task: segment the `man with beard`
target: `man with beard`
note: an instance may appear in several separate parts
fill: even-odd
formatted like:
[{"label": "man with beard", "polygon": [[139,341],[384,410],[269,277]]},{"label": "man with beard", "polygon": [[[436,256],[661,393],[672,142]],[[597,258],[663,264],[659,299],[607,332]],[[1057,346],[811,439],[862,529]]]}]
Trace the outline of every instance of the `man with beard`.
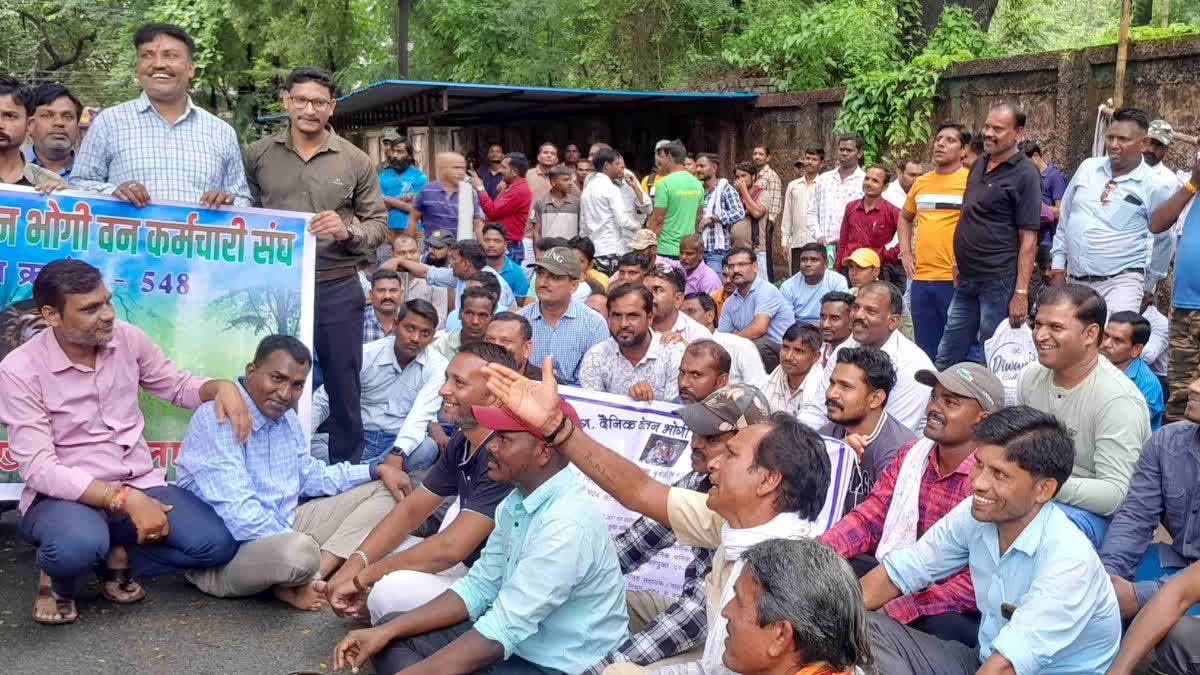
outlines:
[{"label": "man with beard", "polygon": [[487,264],[487,260],[480,242],[471,240],[459,240],[449,246],[448,266],[444,268],[435,267],[416,261],[404,259],[396,259],[396,269],[427,280],[431,286],[453,289],[453,298],[458,303],[468,281],[473,275],[482,272],[494,275],[500,283],[501,290],[497,306],[508,308],[516,304],[512,289],[496,270]]},{"label": "man with beard", "polygon": [[[1190,178],[1187,171],[1174,172],[1163,161],[1168,153],[1174,137],[1173,127],[1163,119],[1151,121],[1147,134],[1147,142],[1143,154],[1144,161],[1167,187],[1172,195]],[[1145,288],[1146,292],[1153,293],[1158,281],[1166,277],[1175,254],[1179,232],[1174,223],[1182,224],[1186,219],[1190,208],[1185,208],[1167,229],[1154,235],[1151,256],[1147,266]]]},{"label": "man with beard", "polygon": [[861,503],[886,466],[890,464],[899,448],[915,439],[914,433],[886,413],[888,398],[896,382],[895,370],[888,356],[878,349],[859,346],[838,351],[825,395],[827,417],[831,422],[820,430],[823,435],[842,440],[856,452],[858,459],[846,499],[847,512]]},{"label": "man with beard", "polygon": [[27,161],[58,174],[64,181],[69,179],[75,158],[75,147],[80,137],[79,124],[83,109],[82,103],[63,85],[51,82],[40,84],[33,92],[32,111],[29,124],[30,145],[25,152]]},{"label": "man with beard", "polygon": [[505,181],[501,165],[505,155],[504,147],[499,143],[492,143],[488,146],[487,155],[488,165],[478,173],[485,187],[485,190],[490,198],[494,199],[498,196],[501,184]]},{"label": "man with beard", "polygon": [[470,286],[464,290],[459,300],[461,305],[458,314],[460,328],[446,331],[431,344],[430,349],[440,355],[448,362],[458,351],[462,345],[482,340],[497,308],[495,294],[482,287]]},{"label": "man with beard", "polygon": [[[685,275],[685,293],[691,294],[695,292],[712,293],[721,288],[720,276],[708,262],[709,256],[701,236],[696,234],[691,234],[682,238],[680,242],[680,264]],[[721,263],[717,260],[717,267]]]},{"label": "man with beard", "polygon": [[[530,187],[525,178],[530,163],[524,154],[515,152],[507,153],[501,164],[505,182],[505,188],[494,200],[488,196],[482,182],[477,175],[472,175],[470,179],[479,199],[482,210],[489,221],[501,225],[506,241],[508,257],[518,264],[522,262],[525,256],[523,240],[528,223],[530,210],[535,197],[531,194]],[[481,228],[476,228],[476,237],[482,240],[483,233]]]},{"label": "man with beard", "polygon": [[[415,164],[415,154],[412,144],[405,138],[390,130],[394,135],[391,139],[391,144],[386,151],[387,166],[379,172],[379,181],[384,203],[388,208],[388,217],[387,222],[390,238],[394,240],[395,236],[403,232],[407,227],[409,213],[413,210],[413,201],[428,181],[426,177]],[[389,137],[385,132],[385,140]]]},{"label": "man with beard", "polygon": [[[851,309],[851,337],[843,342],[830,357],[825,368],[825,379],[831,378],[836,362],[836,353],[854,347],[865,346],[880,350],[889,357],[896,374],[895,385],[888,394],[885,408],[891,417],[914,433],[919,433],[924,425],[924,412],[930,388],[915,381],[915,372],[933,368],[928,356],[898,330],[904,310],[903,298],[899,290],[887,282],[875,281],[859,289]],[[823,391],[820,396],[807,397],[800,415],[800,420],[820,430],[828,421],[825,396]]]},{"label": "man with beard", "polygon": [[[410,611],[434,598],[463,576],[478,559],[480,551],[492,531],[496,506],[511,491],[511,487],[488,479],[488,452],[484,445],[491,432],[481,427],[472,413],[473,406],[493,404],[495,398],[488,392],[481,369],[486,363],[493,362],[508,366],[515,365],[510,354],[496,345],[480,342],[464,346],[445,369],[444,383],[438,392],[441,398],[440,419],[458,428],[445,450],[418,487],[379,522],[326,585],[325,591],[335,612],[377,622],[382,617],[397,612]],[[411,535],[449,497],[456,497],[456,513],[448,512],[438,532],[424,539]]]},{"label": "man with beard", "polygon": [[713,341],[723,348],[730,357],[729,383],[737,385],[746,384],[761,390],[765,388],[768,378],[754,343],[748,339],[729,333],[715,332],[716,312],[716,304],[708,293],[691,293],[685,297],[681,311],[703,326],[710,334],[704,339]]},{"label": "man with beard", "polygon": [[780,364],[771,374],[764,392],[772,412],[785,412],[796,417],[806,396],[812,395],[812,389],[824,389],[826,383],[822,379],[824,369],[818,365],[822,341],[820,331],[811,324],[797,322],[785,332],[780,352]]},{"label": "man with beard", "polygon": [[[923,438],[904,444],[879,476],[867,497],[820,538],[850,562],[861,578],[878,565],[878,560],[890,551],[913,543],[971,494],[970,473],[975,464],[975,424],[1004,406],[1003,384],[982,365],[962,362],[940,373],[929,370],[920,371],[916,377],[934,390],[927,407],[927,421]],[[969,573],[963,569],[926,589],[891,600],[882,607],[883,612],[900,623],[945,640],[956,640],[971,647],[978,643],[979,615]]]},{"label": "man with beard", "polygon": [[794,321],[802,323],[816,323],[819,319],[822,299],[828,293],[848,290],[846,277],[831,270],[827,270],[827,260],[825,247],[813,240],[793,250],[797,270],[796,274],[781,284],[780,291],[793,309]]},{"label": "man with beard", "polygon": [[731,279],[737,291],[725,298],[718,325],[718,331],[732,333],[751,340],[756,344],[765,369],[772,370],[778,365],[778,352],[783,333],[794,323],[791,305],[787,303],[778,289],[760,276],[754,252],[747,247],[734,247],[727,255],[723,265],[731,270]]},{"label": "man with beard", "polygon": [[10,77],[0,77],[0,183],[36,187],[42,186],[39,191],[65,186],[62,179],[53,172],[26,160],[21,151],[21,146],[24,141],[33,100],[31,92],[17,79]]},{"label": "man with beard", "polygon": [[644,286],[633,284],[622,284],[614,287],[608,294],[608,324],[611,337],[591,348],[583,358],[579,371],[579,383],[581,387],[595,391],[619,394],[641,401],[655,400],[673,402],[679,400],[678,381],[679,368],[684,350],[683,344],[663,345],[659,334],[651,330],[650,324],[653,310],[653,296]]},{"label": "man with beard", "polygon": [[[363,349],[361,411],[364,429],[363,462],[382,460],[410,472],[428,468],[437,457],[437,446],[426,440],[426,428],[435,418],[439,404],[437,392],[445,372],[446,360],[428,347],[432,341],[437,321],[436,310],[426,301],[414,300],[399,306],[392,335],[366,345]],[[329,415],[329,398],[323,386],[313,394],[313,430],[317,429]],[[326,441],[314,430],[313,447],[319,452]],[[330,437],[327,442],[331,447],[337,439]]]},{"label": "man with beard", "polygon": [[366,315],[363,324],[363,345],[375,341],[392,334],[394,328],[398,306],[405,294],[401,284],[400,275],[394,270],[381,268],[372,275],[371,289],[368,298],[369,304],[365,311]]},{"label": "man with beard", "polygon": [[1080,284],[1044,288],[1040,295],[1032,332],[1039,363],[1029,365],[1022,373],[1017,388],[1017,403],[1053,413],[1072,433],[1075,452],[1072,473],[1055,496],[1060,509],[1086,534],[1093,545],[1099,549],[1110,519],[1124,501],[1138,459],[1151,432],[1147,403],[1135,384],[1098,352],[1107,314],[1105,300],[1093,289]]},{"label": "man with beard", "polygon": [[835,352],[851,335],[851,312],[855,298],[850,293],[843,291],[834,291],[825,294],[821,299],[820,314],[817,325],[821,333],[822,342],[820,367],[824,370],[832,360]]},{"label": "man with beard", "polygon": [[678,270],[664,263],[659,263],[651,268],[643,280],[643,284],[650,292],[654,301],[652,328],[661,335],[672,333],[677,335],[686,343],[711,337],[710,331],[680,310],[684,297],[683,289],[684,283],[683,274]]},{"label": "man with beard", "polygon": [[[695,648],[702,644],[708,625],[705,613],[706,579],[712,568],[713,549],[693,546],[691,559],[685,570],[680,596],[670,597],[648,591],[627,591],[626,596],[630,620],[631,636],[587,672],[591,675],[600,675],[608,665],[623,662],[644,666],[680,655],[680,662],[696,661],[701,655]],[[685,399],[688,405],[676,411],[692,433],[691,470],[671,487],[705,493],[712,487],[708,477],[710,463],[725,451],[726,443],[739,431],[751,425],[767,423],[769,414],[761,394],[751,387],[725,386],[703,392],[702,397]],[[660,552],[675,544],[677,540],[670,528],[643,515],[614,539],[622,573],[627,575],[637,570]]]},{"label": "man with beard", "polygon": [[527,319],[520,315],[508,311],[495,314],[487,326],[484,337],[484,341],[503,347],[513,356],[516,365],[514,369],[523,376],[535,381],[540,381],[542,377],[541,368],[529,361],[533,349],[532,336],[532,328]]}]

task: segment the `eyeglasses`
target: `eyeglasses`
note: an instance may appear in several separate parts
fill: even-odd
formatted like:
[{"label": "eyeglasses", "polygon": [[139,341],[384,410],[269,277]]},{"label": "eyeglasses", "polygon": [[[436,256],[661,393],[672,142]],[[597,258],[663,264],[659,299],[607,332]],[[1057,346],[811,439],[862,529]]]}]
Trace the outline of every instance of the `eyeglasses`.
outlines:
[{"label": "eyeglasses", "polygon": [[333,101],[326,99],[310,99],[299,97],[289,96],[290,101],[299,109],[302,110],[310,106],[317,112],[322,112],[329,108]]},{"label": "eyeglasses", "polygon": [[1113,180],[1107,181],[1107,183],[1100,197],[1100,205],[1107,205],[1110,200],[1112,190],[1116,187],[1117,183]]}]

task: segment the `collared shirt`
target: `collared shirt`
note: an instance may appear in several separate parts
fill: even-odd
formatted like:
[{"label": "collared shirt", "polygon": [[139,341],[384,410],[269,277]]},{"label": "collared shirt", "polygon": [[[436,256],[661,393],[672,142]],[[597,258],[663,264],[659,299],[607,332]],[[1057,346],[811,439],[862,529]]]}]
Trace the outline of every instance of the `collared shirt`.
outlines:
[{"label": "collared shirt", "polygon": [[1169,198],[1175,191],[1143,162],[1126,174],[1114,178],[1111,173],[1111,161],[1106,157],[1084,159],[1072,178],[1063,197],[1059,221],[1052,248],[1052,268],[1066,270],[1070,276],[1113,275],[1127,269],[1146,269],[1152,237],[1147,227],[1152,211]]},{"label": "collared shirt", "polygon": [[753,386],[761,391],[767,386],[768,378],[756,345],[751,340],[731,333],[716,332],[711,334],[704,339],[711,339],[725,349],[731,358],[731,366],[729,376],[729,384],[747,384]]},{"label": "collared shirt", "polygon": [[[916,439],[913,432],[898,422],[885,410],[872,431],[865,439],[864,451],[851,477],[851,481],[847,491],[845,511],[850,511],[865,499],[879,476],[892,461],[900,447],[908,445]],[[847,431],[841,424],[830,423],[820,430],[820,434],[843,441]]]},{"label": "collared shirt", "polygon": [[142,183],[152,199],[197,203],[205,192],[218,189],[234,196],[234,205],[251,206],[251,197],[235,131],[229,124],[212,114],[194,105],[189,97],[183,114],[172,124],[168,123],[143,92],[138,98],[104,110],[94,120],[84,137],[71,172],[71,184],[81,189],[111,194],[122,182],[135,181]]},{"label": "collared shirt", "polygon": [[457,329],[444,332],[429,345],[428,349],[439,355],[448,362],[456,355],[461,347],[461,329]]},{"label": "collared shirt", "polygon": [[[916,372],[923,369],[935,370],[929,356],[913,342],[896,330],[880,348],[891,360],[897,374],[896,384],[889,394],[885,408],[889,415],[916,434],[920,434],[925,426],[925,412],[931,390],[915,380]],[[827,422],[825,400],[825,391],[821,389],[820,394],[807,398],[799,419],[814,429],[821,429]],[[828,383],[837,362],[837,353],[844,349],[861,346],[850,336],[834,349],[827,359],[823,376],[824,382]]]},{"label": "collared shirt", "polygon": [[1165,403],[1161,384],[1148,365],[1140,359],[1134,358],[1124,370],[1125,374],[1133,381],[1146,400],[1150,416],[1151,431],[1157,430],[1163,423]]},{"label": "collared shirt", "polygon": [[1064,175],[1051,163],[1047,162],[1045,169],[1040,172],[1042,179],[1042,199],[1044,204],[1048,206],[1053,206],[1056,201],[1062,200],[1067,187],[1068,182]]},{"label": "collared shirt", "polygon": [[[1168,569],[1181,569],[1200,559],[1200,442],[1197,435],[1200,426],[1192,422],[1182,421],[1166,425],[1153,434],[1140,455],[1125,501],[1115,515],[1106,533],[1100,553],[1101,559],[1109,573],[1128,579],[1133,577],[1148,546],[1158,546],[1161,567]],[[1133,582],[1138,598],[1143,604],[1163,585],[1163,580]],[[1171,536],[1171,544],[1152,543],[1153,534],[1161,522]]]},{"label": "collared shirt", "polygon": [[578,383],[580,365],[586,353],[594,346],[608,339],[610,335],[606,320],[599,313],[573,298],[562,316],[554,326],[542,317],[541,301],[536,301],[520,309],[517,313],[526,318],[531,324],[533,335],[533,348],[530,361],[539,365],[547,355],[553,355],[555,376],[560,383],[574,385]]},{"label": "collared shirt", "polygon": [[637,364],[633,364],[622,353],[615,339],[610,338],[592,347],[583,358],[579,371],[579,386],[586,389],[622,395],[627,395],[630,388],[641,382],[648,382],[653,390],[655,399],[660,401],[675,402],[679,400],[678,384],[679,368],[685,346],[680,343],[662,346],[658,332],[651,331],[649,348]]},{"label": "collared shirt", "polygon": [[[473,446],[460,429],[449,440],[446,448],[421,482],[422,488],[439,497],[457,497],[461,512],[469,511],[494,521],[496,509],[500,503],[512,490],[512,485],[493,481],[488,476],[489,454],[487,448]],[[461,562],[469,568],[478,558],[486,543],[486,539]]]},{"label": "collared shirt", "polygon": [[562,237],[568,239],[578,236],[579,232],[580,210],[580,196],[574,193],[566,193],[560,201],[556,201],[555,197],[551,194],[535,201],[531,213],[531,221],[540,225],[541,237]]},{"label": "collared shirt", "polygon": [[[371,306],[364,307],[363,336],[362,341],[365,346],[365,344],[379,340],[392,334],[392,331],[384,331],[377,314],[376,310]],[[393,321],[393,331],[395,326]]]},{"label": "collared shirt", "polygon": [[[48,169],[47,170],[57,174],[61,179],[65,181],[69,180],[75,160],[76,153],[73,149],[70,153],[69,158],[64,168],[55,171]],[[35,150],[33,146],[29,144],[23,151],[27,161],[40,167],[44,168],[38,158]]]},{"label": "collared shirt", "polygon": [[[708,625],[705,607],[706,592],[705,579],[711,571],[714,549],[701,547],[692,547],[692,557],[685,569],[680,596],[671,606],[645,624],[643,628],[622,642],[620,646],[588,671],[589,675],[600,675],[606,665],[619,662],[647,665],[684,652],[703,643]],[[669,527],[644,516],[636,520],[623,532],[614,539],[622,574],[628,575],[644,565],[660,552],[675,544],[676,537]],[[712,487],[706,474],[690,472],[674,483],[673,487],[700,492],[706,492]]]},{"label": "collared shirt", "polygon": [[[394,445],[395,451],[408,455],[425,439],[429,422],[434,421],[442,403],[438,392],[445,380],[446,360],[428,348],[419,353],[407,366],[401,367],[395,355],[395,335],[363,346],[363,364],[360,372],[361,392],[361,416],[364,429],[398,433]],[[318,427],[330,414],[329,397],[322,386],[313,395],[313,428]]]},{"label": "collared shirt", "polygon": [[884,264],[898,260],[898,247],[888,248],[896,236],[899,213],[899,209],[884,199],[878,199],[871,210],[866,210],[864,200],[860,199],[851,202],[847,205],[844,215],[835,255],[835,267],[840,269],[845,258],[859,248],[868,248],[876,252]]},{"label": "collared shirt", "polygon": [[[818,538],[848,560],[860,555],[873,554],[881,540],[886,517],[896,490],[896,483],[904,460],[915,444],[914,439],[897,451],[895,458],[883,471],[865,499],[830,529]],[[969,473],[976,462],[974,453],[969,454],[950,474],[941,477],[937,459],[939,450],[935,447],[921,476],[917,502],[918,515],[916,535],[921,537],[956,506],[973,493]],[[950,612],[963,613],[976,610],[974,593],[969,570],[963,569],[926,588],[891,600],[883,608],[886,613],[899,622],[907,624],[920,617]]]},{"label": "collared shirt", "polygon": [[696,267],[689,271],[684,268],[686,282],[685,287],[685,295],[696,292],[711,293],[721,288],[721,279],[713,269],[704,262],[700,262]]},{"label": "collared shirt", "polygon": [[59,175],[36,164],[30,161],[26,161],[19,178],[12,184],[29,187],[34,187],[44,184],[58,182],[63,182],[63,180]]},{"label": "collared shirt", "polygon": [[809,204],[815,192],[816,178],[810,183],[806,178],[802,177],[789,182],[785,192],[784,205],[780,220],[781,238],[784,247],[788,249],[799,248],[822,237],[823,233],[813,226],[814,222],[809,220]]},{"label": "collared shirt", "polygon": [[691,318],[680,310],[677,314],[676,319],[671,329],[671,332],[677,333],[683,338],[684,342],[689,344],[695,341],[706,339],[711,339],[713,334],[703,325]]},{"label": "collared shirt", "polygon": [[[426,240],[436,231],[446,231],[456,240],[458,235],[458,217],[459,191],[447,192],[440,181],[430,181],[421,189],[413,203],[413,208],[420,212]],[[470,184],[465,182],[459,185],[458,190],[465,189],[471,196],[473,211],[473,220],[484,220],[484,214],[481,208],[478,193],[471,188]]]},{"label": "collared shirt", "polygon": [[202,404],[191,419],[176,464],[178,485],[198,496],[215,510],[236,540],[242,542],[291,531],[299,498],[338,494],[371,479],[370,467],[346,462],[330,465],[312,457],[296,412],[289,409],[281,418],[273,419],[263,415],[242,385],[237,386],[250,414],[253,429],[244,443],[239,443],[229,422],[217,422],[214,402]]},{"label": "collared shirt", "polygon": [[526,297],[530,294],[529,280],[521,266],[516,263],[506,254],[503,257],[504,262],[498,274],[508,285],[515,297]]},{"label": "collared shirt", "polygon": [[1017,404],[1030,406],[1054,415],[1068,428],[1072,435],[1075,453],[1072,475],[1062,486],[1056,497],[1059,501],[1105,517],[1114,513],[1124,499],[1138,458],[1150,434],[1149,413],[1145,400],[1135,384],[1103,356],[1098,356],[1096,365],[1084,379],[1071,389],[1064,389],[1054,384],[1052,371],[1039,363],[1032,363],[1022,372],[1017,389]]},{"label": "collared shirt", "polygon": [[1151,336],[1143,350],[1140,358],[1150,366],[1152,371],[1156,376],[1165,378],[1167,374],[1168,358],[1168,339],[1169,323],[1167,318],[1151,303],[1141,314],[1151,325]]},{"label": "collared shirt", "polygon": [[640,224],[627,213],[619,187],[605,175],[596,173],[596,180],[589,180],[582,192],[580,207],[579,236],[589,237],[595,245],[595,255],[599,257],[624,254],[628,250],[626,244],[627,232],[630,236],[640,228]]},{"label": "collared shirt", "polygon": [[141,330],[118,319],[114,324],[112,340],[97,350],[94,368],[75,363],[66,356],[51,329],[45,329],[10,353],[0,364],[0,422],[8,429],[9,451],[25,484],[19,506],[23,513],[37,494],[70,501],[77,500],[93,480],[116,481],[141,489],[165,485],[165,468],[154,468],[150,451],[143,436],[145,421],[139,405],[138,388],[179,408],[194,409],[200,405],[199,392],[209,378],[195,376],[173,364]]},{"label": "collared shirt", "polygon": [[768,212],[768,219],[774,223],[778,223],[783,207],[783,195],[782,182],[779,176],[768,164],[764,164],[758,171],[754,185],[762,188],[763,192],[758,201]]},{"label": "collared shirt", "polygon": [[899,209],[903,209],[904,205],[907,200],[907,193],[902,187],[897,179],[890,182],[882,193],[881,198]]},{"label": "collared shirt", "polygon": [[988,172],[989,154],[981,155],[970,169],[960,215],[954,237],[954,252],[959,280],[980,281],[1001,278],[1012,278],[1015,274],[1019,248],[1019,231],[1037,232],[1040,227],[1041,199],[1041,180],[1039,172],[1024,154],[1019,151]]},{"label": "collared shirt", "polygon": [[784,333],[793,323],[792,309],[777,288],[759,276],[752,283],[748,293],[744,296],[736,290],[726,298],[719,319],[718,330],[722,332],[730,332],[743,329],[755,320],[756,315],[767,315],[770,319],[768,330],[762,337],[779,344]]},{"label": "collared shirt", "polygon": [[712,188],[707,190],[704,196],[703,215],[714,217],[716,222],[710,223],[703,228],[702,233],[705,251],[720,252],[730,248],[731,237],[730,233],[732,226],[746,217],[745,209],[736,190],[728,180],[718,178]]},{"label": "collared shirt", "polygon": [[[384,197],[398,198],[419,193],[427,182],[427,178],[416,165],[411,165],[401,172],[394,167],[389,165],[379,172],[379,180],[381,192]],[[387,225],[389,229],[398,230],[403,230],[407,228],[409,214],[403,210],[388,207]]]},{"label": "collared shirt", "polygon": [[840,175],[839,170],[835,168],[820,175],[815,181],[809,207],[808,216],[809,227],[820,234],[825,240],[827,244],[835,242],[840,234],[842,221],[846,205],[856,199],[862,198],[863,194],[862,184],[865,173],[861,167],[856,167],[854,172],[844,179]]},{"label": "collared shirt", "polygon": [[[1175,255],[1178,235],[1178,224],[1184,222],[1189,204],[1174,223],[1165,231],[1152,235],[1151,252],[1146,268],[1145,281],[1147,291],[1151,291],[1156,283],[1167,276],[1172,261]],[[1149,169],[1156,174],[1172,195],[1182,186],[1185,179],[1181,180],[1164,162],[1160,162]]]},{"label": "collared shirt", "polygon": [[[454,289],[454,297],[457,304],[461,307],[462,294],[466,287],[467,280],[457,278],[450,267],[429,267],[425,279],[432,286]],[[497,311],[502,311],[501,307],[507,308],[516,305],[515,296],[512,289],[504,277],[489,265],[485,265],[480,271],[494,275],[500,283],[501,291],[497,306]]]},{"label": "collared shirt", "polygon": [[525,497],[514,489],[496,509],[496,525],[477,563],[449,590],[460,596],[478,633],[502,646],[505,660],[514,654],[539,666],[576,674],[596,663],[625,638],[628,622],[624,585],[611,536],[592,499],[572,470],[564,468]]},{"label": "collared shirt", "polygon": [[[915,545],[888,553],[882,560],[891,581],[905,594],[924,589],[968,565],[975,590],[976,604],[982,616],[979,632],[979,655],[981,663],[997,651],[1010,661],[1016,673],[1072,674],[1105,672],[1115,656],[1121,639],[1121,621],[1112,584],[1089,540],[1055,503],[1046,503],[1001,556],[996,524],[973,519],[971,499],[965,499],[928,530]],[[1017,607],[1010,619],[1003,618],[1001,605],[1006,603]]]},{"label": "collared shirt", "polygon": [[514,177],[509,183],[506,189],[499,194],[494,201],[485,190],[480,190],[476,193],[483,211],[489,222],[495,222],[504,227],[507,241],[521,241],[529,218],[530,209],[533,200],[529,185],[524,177]]},{"label": "collared shirt", "polygon": [[815,323],[820,319],[821,299],[826,293],[837,291],[848,292],[848,285],[845,277],[834,270],[822,270],[822,278],[815,284],[809,284],[802,273],[795,274],[780,285],[780,292],[792,307],[795,322]]},{"label": "collared shirt", "polygon": [[266,208],[308,212],[335,211],[346,226],[351,237],[339,242],[330,236],[318,236],[316,246],[316,270],[329,270],[356,265],[365,260],[374,263],[376,250],[387,236],[387,209],[383,201],[375,168],[365,153],[327,127],[325,140],[314,155],[305,162],[296,151],[286,128],[247,147],[244,153],[247,175],[255,204]]},{"label": "collared shirt", "polygon": [[818,363],[814,363],[802,381],[800,387],[793,391],[788,383],[787,375],[781,366],[777,366],[770,376],[763,392],[767,399],[769,410],[773,412],[785,412],[794,417],[798,416],[806,399],[818,395],[823,396],[826,389],[827,381],[823,377],[823,369]]}]

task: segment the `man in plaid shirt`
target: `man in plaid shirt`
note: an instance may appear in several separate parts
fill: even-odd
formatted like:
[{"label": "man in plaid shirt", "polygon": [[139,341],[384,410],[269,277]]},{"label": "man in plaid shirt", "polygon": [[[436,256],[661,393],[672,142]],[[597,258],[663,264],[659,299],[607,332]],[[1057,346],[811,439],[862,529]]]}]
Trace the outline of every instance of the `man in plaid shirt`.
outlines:
[{"label": "man in plaid shirt", "polygon": [[[890,538],[885,532],[899,521],[901,484],[906,478],[919,481],[919,488],[906,490],[906,495],[916,498],[915,527],[910,533],[916,540],[972,493],[970,472],[975,463],[974,424],[1003,407],[1004,391],[1002,383],[982,365],[962,362],[943,371],[921,370],[915,375],[918,382],[934,388],[927,409],[925,440],[916,440],[900,448],[894,460],[884,469],[865,500],[818,538],[849,560],[860,578],[876,566],[882,541],[894,545],[913,543]],[[956,640],[974,648],[978,640],[979,616],[969,570],[965,569],[923,590],[896,598],[884,605],[883,611],[899,622],[946,640]],[[925,452],[929,461],[904,469],[910,454]],[[913,457],[911,462],[923,462],[925,458]]]},{"label": "man in plaid shirt", "polygon": [[[702,647],[707,631],[705,580],[711,572],[714,549],[692,548],[694,556],[685,571],[683,588],[679,598],[671,598],[644,591],[626,591],[632,635],[588,671],[588,675],[600,675],[609,664],[624,662],[647,665]],[[766,411],[749,404],[757,397],[745,395],[736,401],[729,397],[715,396],[713,390],[694,393],[703,400],[688,406],[715,428],[728,428],[716,435],[707,436],[692,432],[692,470],[672,486],[705,493],[712,487],[708,475],[708,461],[724,451],[725,443],[746,426],[767,422]],[[651,560],[655,555],[676,543],[676,537],[669,528],[647,517],[641,517],[614,540],[622,573],[627,575]],[[689,654],[680,662],[695,661],[699,654]]]},{"label": "man in plaid shirt", "polygon": [[704,239],[705,262],[716,271],[720,271],[723,259],[731,245],[731,228],[746,216],[744,207],[736,190],[730,182],[719,177],[720,167],[720,160],[718,156],[710,153],[700,153],[696,159],[696,174],[703,184],[706,192],[698,225]]}]

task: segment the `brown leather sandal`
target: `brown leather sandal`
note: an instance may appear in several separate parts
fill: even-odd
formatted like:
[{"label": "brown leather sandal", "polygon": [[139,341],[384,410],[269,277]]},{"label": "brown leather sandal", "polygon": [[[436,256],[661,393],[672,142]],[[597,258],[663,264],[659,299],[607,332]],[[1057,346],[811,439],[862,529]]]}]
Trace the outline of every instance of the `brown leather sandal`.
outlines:
[{"label": "brown leather sandal", "polygon": [[[105,565],[98,568],[97,573],[101,581],[101,592],[104,597],[115,604],[132,604],[140,601],[145,598],[145,591],[141,584],[132,578],[130,568],[109,568]],[[120,590],[126,593],[132,593],[136,591],[136,595],[131,598],[122,599],[111,593],[106,584],[116,582]]]},{"label": "brown leather sandal", "polygon": [[[32,609],[32,617],[35,622],[45,625],[61,625],[75,622],[78,617],[78,612],[73,599],[59,598],[48,585],[39,585]],[[38,602],[53,598],[58,612],[63,618],[57,619],[47,619],[39,618],[37,611]]]}]

